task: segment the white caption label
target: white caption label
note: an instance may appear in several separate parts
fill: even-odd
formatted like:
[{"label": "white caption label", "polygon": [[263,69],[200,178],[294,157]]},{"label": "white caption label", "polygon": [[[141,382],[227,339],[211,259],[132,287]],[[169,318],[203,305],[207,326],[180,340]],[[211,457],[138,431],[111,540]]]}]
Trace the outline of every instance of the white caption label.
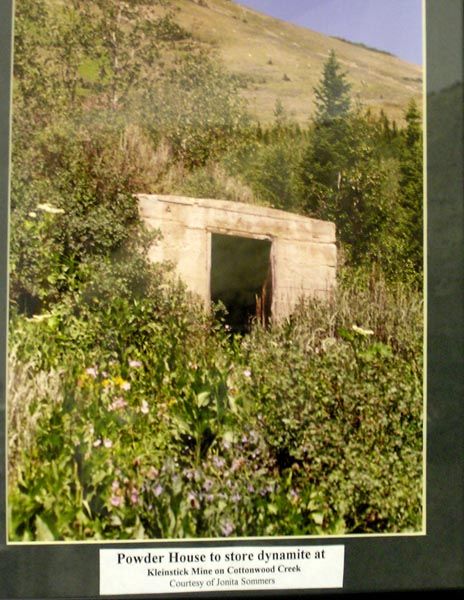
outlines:
[{"label": "white caption label", "polygon": [[215,591],[223,591],[342,588],[343,584],[344,562],[344,545],[319,546],[247,546],[174,548],[100,549],[100,595],[158,594]]}]

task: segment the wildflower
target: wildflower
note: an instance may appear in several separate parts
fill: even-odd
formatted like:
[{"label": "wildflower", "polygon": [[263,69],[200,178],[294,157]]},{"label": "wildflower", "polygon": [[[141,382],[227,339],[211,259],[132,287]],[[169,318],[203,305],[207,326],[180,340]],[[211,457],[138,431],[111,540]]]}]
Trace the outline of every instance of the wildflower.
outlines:
[{"label": "wildflower", "polygon": [[142,403],[140,410],[142,414],[148,414],[149,412],[149,406],[146,400],[143,400]]},{"label": "wildflower", "polygon": [[233,524],[229,521],[227,521],[221,525],[221,531],[224,536],[227,537],[233,532],[235,528]]},{"label": "wildflower", "polygon": [[42,203],[37,205],[37,209],[50,214],[64,214],[65,212],[62,208],[58,208],[48,203]]},{"label": "wildflower", "polygon": [[214,455],[212,460],[215,467],[219,469],[223,468],[225,464],[225,460],[223,458],[216,455]]},{"label": "wildflower", "polygon": [[130,500],[133,505],[138,503],[139,498],[139,494],[137,489],[134,487],[131,489]]},{"label": "wildflower", "polygon": [[33,211],[30,211],[28,214],[28,216],[32,218],[36,218],[37,217],[37,213]]},{"label": "wildflower", "polygon": [[100,439],[98,439],[93,442],[93,447],[98,447],[102,444],[102,440]]},{"label": "wildflower", "polygon": [[197,496],[194,492],[190,492],[187,497],[187,500],[191,508],[198,509],[200,506]]},{"label": "wildflower", "polygon": [[103,387],[107,388],[107,387],[111,386],[111,381],[107,378],[105,378],[102,382]]},{"label": "wildflower", "polygon": [[118,490],[119,490],[120,486],[119,481],[115,479],[116,480],[113,480],[111,487],[112,491],[115,492]]},{"label": "wildflower", "polygon": [[206,479],[203,485],[203,489],[208,492],[209,491],[210,491],[213,486],[213,481],[210,479]]},{"label": "wildflower", "polygon": [[374,334],[374,331],[370,329],[366,329],[356,326],[358,325],[353,325],[352,328],[352,330],[361,335],[365,336],[369,336]]},{"label": "wildflower", "polygon": [[241,499],[241,494],[237,492],[231,496],[231,500],[234,502],[239,502]]},{"label": "wildflower", "polygon": [[113,444],[111,440],[109,439],[105,439],[103,443],[106,449],[107,448],[111,448]]},{"label": "wildflower", "polygon": [[187,479],[191,481],[191,480],[198,481],[201,477],[201,475],[199,471],[195,469],[190,469],[184,472]]},{"label": "wildflower", "polygon": [[243,372],[244,376],[249,378],[250,376],[251,378],[251,370],[247,368]]},{"label": "wildflower", "polygon": [[143,365],[142,364],[141,362],[137,360],[132,360],[132,359],[128,361],[128,363],[130,368],[139,368]]},{"label": "wildflower", "polygon": [[121,506],[122,502],[122,497],[118,495],[113,495],[110,500],[111,505],[115,507],[117,507]]},{"label": "wildflower", "polygon": [[98,374],[98,371],[96,367],[89,367],[85,369],[85,373],[90,376],[94,378],[96,378]]},{"label": "wildflower", "polygon": [[110,404],[109,409],[111,411],[122,409],[126,407],[127,403],[122,397],[118,397]]},{"label": "wildflower", "polygon": [[247,487],[247,491],[250,493],[254,493],[255,492],[255,488],[254,487],[250,482]]},{"label": "wildflower", "polygon": [[122,390],[127,391],[131,388],[131,384],[127,381],[124,381],[120,386]]},{"label": "wildflower", "polygon": [[154,489],[153,492],[156,497],[158,497],[163,493],[164,489],[160,484],[157,484]]}]

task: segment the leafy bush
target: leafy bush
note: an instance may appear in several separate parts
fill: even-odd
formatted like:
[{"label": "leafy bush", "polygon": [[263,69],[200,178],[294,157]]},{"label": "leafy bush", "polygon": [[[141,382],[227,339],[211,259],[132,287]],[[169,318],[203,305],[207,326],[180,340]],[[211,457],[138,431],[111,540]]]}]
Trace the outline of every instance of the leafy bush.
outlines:
[{"label": "leafy bush", "polygon": [[[47,315],[14,321],[11,339],[16,359],[11,366],[11,420],[10,535],[12,539],[157,538],[324,534],[418,531],[421,525],[422,487],[421,301],[403,290],[389,290],[378,278],[366,284],[352,276],[353,286],[342,283],[330,303],[306,302],[292,319],[266,330],[257,325],[248,337],[231,336],[213,314],[209,318],[195,308],[184,292],[160,283],[148,300],[114,298],[105,307],[61,305]],[[58,383],[40,392],[24,414],[29,444],[19,445],[15,416],[31,386],[47,377]]]}]

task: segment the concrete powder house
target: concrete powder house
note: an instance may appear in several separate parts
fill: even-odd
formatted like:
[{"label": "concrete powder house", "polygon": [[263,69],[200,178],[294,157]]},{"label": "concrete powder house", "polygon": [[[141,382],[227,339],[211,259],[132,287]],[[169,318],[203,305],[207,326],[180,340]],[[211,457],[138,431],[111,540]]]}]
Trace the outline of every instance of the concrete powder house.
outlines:
[{"label": "concrete powder house", "polygon": [[263,322],[288,317],[301,297],[313,295],[325,297],[335,285],[336,265],[335,224],[261,206],[228,201],[157,195],[139,195],[140,216],[149,228],[161,230],[162,238],[150,250],[150,259],[154,261],[169,261],[174,264],[176,272],[191,291],[199,295],[207,308],[211,301],[222,301],[229,311],[228,320],[232,327],[238,330],[245,328],[250,318],[256,316]]}]

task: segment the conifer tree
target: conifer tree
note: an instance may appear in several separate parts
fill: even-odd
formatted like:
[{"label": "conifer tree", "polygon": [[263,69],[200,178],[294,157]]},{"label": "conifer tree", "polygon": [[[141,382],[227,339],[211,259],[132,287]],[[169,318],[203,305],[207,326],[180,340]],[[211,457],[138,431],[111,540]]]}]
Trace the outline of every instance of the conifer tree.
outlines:
[{"label": "conifer tree", "polygon": [[346,74],[342,71],[334,50],[331,50],[329,57],[324,65],[322,77],[318,85],[314,88],[314,92],[316,99],[316,112],[315,119],[316,123],[323,123],[330,122],[337,118],[346,116],[350,110],[351,104],[350,92],[351,86],[346,79]]},{"label": "conifer tree", "polygon": [[379,159],[375,142],[375,130],[369,118],[351,110],[350,86],[337,60],[335,53],[331,51],[318,86],[314,89],[316,106],[310,138],[300,165],[301,199],[301,209],[309,216],[332,221],[336,224],[338,241],[343,245],[348,262],[360,265],[376,252],[377,244],[385,227],[388,198],[385,193],[387,172]]}]

